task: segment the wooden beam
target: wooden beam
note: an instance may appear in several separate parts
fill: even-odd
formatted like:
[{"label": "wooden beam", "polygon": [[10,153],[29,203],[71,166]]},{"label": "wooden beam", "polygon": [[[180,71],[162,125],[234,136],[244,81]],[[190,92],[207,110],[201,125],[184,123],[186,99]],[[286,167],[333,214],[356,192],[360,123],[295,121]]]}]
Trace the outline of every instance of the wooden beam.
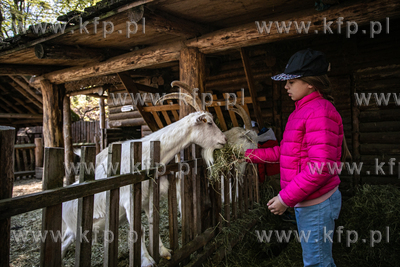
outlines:
[{"label": "wooden beam", "polygon": [[41,44],[35,45],[35,54],[38,59],[56,59],[73,60],[77,60],[88,59],[96,61],[102,61],[106,56],[95,49],[89,48],[91,49],[71,46],[55,45]]},{"label": "wooden beam", "polygon": [[27,92],[32,96],[38,101],[43,104],[42,97],[36,94],[29,85],[22,81],[16,77],[9,75],[10,78],[20,86]]},{"label": "wooden beam", "polygon": [[120,82],[119,77],[116,75],[103,75],[105,76],[91,77],[76,81],[73,81],[65,83],[66,91],[67,93],[82,90],[83,88],[97,86],[103,86],[107,84],[116,84]]},{"label": "wooden beam", "polygon": [[42,80],[41,84],[43,99],[43,131],[44,147],[63,147],[62,124],[62,106],[63,94],[58,86],[53,85],[47,80]]},{"label": "wooden beam", "polygon": [[[179,64],[180,72],[180,81],[186,83],[191,88],[197,88],[200,90],[197,92],[200,96],[203,91],[204,93],[205,69],[205,55],[200,53],[197,48],[190,48],[184,47],[181,51]],[[180,105],[179,117],[182,118],[190,113],[196,111],[189,105]]]},{"label": "wooden beam", "polygon": [[155,10],[157,11],[150,12],[145,14],[146,22],[146,26],[153,28],[158,32],[179,36],[179,37],[190,38],[196,37],[211,31],[211,29],[197,23],[180,18],[174,15],[169,15],[166,11],[162,10]]},{"label": "wooden beam", "polygon": [[[33,109],[26,103],[19,98],[12,96],[11,97],[25,108],[30,112],[33,114],[37,114],[37,112]],[[6,93],[9,93],[9,91],[2,86],[0,84],[0,90],[1,90]]]},{"label": "wooden beam", "polygon": [[97,94],[98,96],[102,96],[104,92],[104,88],[102,87],[95,87],[93,88],[81,90],[70,92],[67,93],[67,95],[72,96],[80,95]]},{"label": "wooden beam", "polygon": [[[322,12],[318,12],[313,8],[292,13],[293,14],[279,14],[263,19],[268,23],[271,21],[296,21],[299,23],[302,21],[306,22],[311,21],[308,33],[315,36],[315,30],[320,34],[324,34],[324,17],[327,22],[332,21],[331,29],[336,34],[338,14],[347,21],[355,21],[360,26],[368,24],[372,21],[382,20],[389,16],[391,18],[399,16],[400,8],[400,2],[393,0],[384,0],[376,2],[354,1],[347,2],[330,8]],[[196,47],[202,52],[206,54],[219,52],[237,48],[257,45],[295,38],[300,38],[305,36],[305,34],[300,34],[292,27],[289,33],[279,33],[273,25],[271,29],[270,33],[259,33],[256,26],[255,21],[247,24],[223,29],[189,40],[185,44],[189,47]],[[346,28],[346,23],[342,23],[342,28]],[[262,19],[259,23],[262,24]]]},{"label": "wooden beam", "polygon": [[9,84],[16,90],[24,96],[35,105],[41,110],[43,109],[43,105],[42,103],[38,101],[32,96],[17,84],[18,83],[13,82]]},{"label": "wooden beam", "polygon": [[[135,95],[140,92],[136,85],[132,80],[128,73],[124,72],[126,73],[118,73],[118,77],[119,76],[122,83],[129,94],[131,94]],[[159,127],[155,120],[153,116],[143,110],[144,105],[143,107],[140,102],[141,101],[137,101],[136,107],[147,124],[153,132],[158,130],[160,128]]]},{"label": "wooden beam", "polygon": [[173,42],[175,43],[162,44],[121,55],[102,62],[89,64],[84,67],[79,66],[70,68],[59,72],[57,71],[44,75],[40,77],[32,78],[31,84],[37,84],[42,79],[47,79],[53,83],[57,84],[64,83],[68,81],[74,81],[95,76],[111,74],[144,67],[179,60],[180,50],[182,46],[182,42]]},{"label": "wooden beam", "polygon": [[[16,107],[16,105],[14,105],[4,98],[0,96],[0,100],[1,100],[8,106],[14,110],[19,113],[24,113],[21,110]],[[9,107],[3,106],[1,107],[7,111],[7,112],[12,113],[11,109],[7,108]]]},{"label": "wooden beam", "polygon": [[4,64],[0,65],[0,76],[7,75],[40,75],[58,70],[62,69],[62,68],[58,66],[44,65],[27,65],[7,64]]},{"label": "wooden beam", "polygon": [[5,118],[24,119],[30,118],[35,119],[42,119],[43,117],[43,115],[41,114],[29,114],[11,113],[0,113],[0,118]]},{"label": "wooden beam", "polygon": [[[0,170],[1,168],[0,177],[0,200],[5,199],[11,199],[12,195],[14,178],[14,154],[15,132],[15,128],[11,127],[4,126],[0,126]],[[2,260],[2,266],[8,266],[10,258],[10,228],[11,218],[9,217],[0,220],[0,234],[2,237],[0,240],[0,257]]]},{"label": "wooden beam", "polygon": [[[241,56],[245,72],[248,85],[248,86],[252,100],[253,108],[256,118],[258,124],[261,130],[265,125],[264,121],[261,113],[261,109],[258,102],[257,101],[257,93],[255,89],[254,80],[252,72],[249,58],[247,52],[244,48],[241,48],[240,51]],[[247,129],[245,130],[249,130],[251,129]]]},{"label": "wooden beam", "polygon": [[[50,73],[44,75],[33,79],[32,83],[38,83],[41,79],[45,78],[54,83],[58,84],[96,76],[109,74],[126,71],[178,60],[182,46],[182,40],[174,42],[153,46],[121,55],[107,60],[103,62],[89,64],[84,67],[74,67]],[[303,11],[266,18],[265,21],[311,21],[313,22],[309,29],[309,34],[315,34],[315,31],[322,33],[324,28],[323,21],[324,17],[328,21],[336,21],[339,13],[349,21],[355,21],[361,26],[367,24],[371,21],[379,20],[388,17],[398,17],[400,9],[400,2],[392,0],[384,0],[377,2],[371,2],[365,3],[364,1],[350,2],[335,6],[322,12],[317,12],[312,8],[308,11]],[[304,34],[298,34],[296,30],[292,30],[287,34],[279,34],[273,26],[270,34],[259,33],[257,29],[256,24],[253,22],[247,24],[224,29],[220,30],[191,39],[185,42],[186,46],[198,48],[201,53],[208,54],[224,51],[237,48],[262,44],[294,38],[304,37]],[[336,30],[336,23],[333,23],[331,29]],[[353,10],[363,10],[357,13]],[[345,23],[341,26],[346,27]]]}]

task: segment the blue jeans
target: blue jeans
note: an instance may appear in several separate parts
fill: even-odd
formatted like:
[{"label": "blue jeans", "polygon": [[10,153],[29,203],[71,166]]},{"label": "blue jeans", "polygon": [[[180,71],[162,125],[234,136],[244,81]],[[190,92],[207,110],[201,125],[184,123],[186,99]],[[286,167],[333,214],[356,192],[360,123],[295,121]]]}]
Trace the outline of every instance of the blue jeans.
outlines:
[{"label": "blue jeans", "polygon": [[342,199],[341,192],[337,189],[330,198],[319,204],[311,206],[295,208],[296,217],[299,235],[303,232],[305,238],[301,239],[302,252],[304,266],[332,267],[336,266],[332,257],[332,243],[335,224],[334,220],[338,218],[340,212]]}]

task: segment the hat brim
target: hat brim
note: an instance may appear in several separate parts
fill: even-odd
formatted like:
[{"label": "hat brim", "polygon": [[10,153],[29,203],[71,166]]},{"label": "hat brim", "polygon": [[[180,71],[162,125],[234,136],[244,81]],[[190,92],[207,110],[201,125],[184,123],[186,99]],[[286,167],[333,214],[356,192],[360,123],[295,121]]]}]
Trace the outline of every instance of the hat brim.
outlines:
[{"label": "hat brim", "polygon": [[303,76],[301,75],[297,75],[281,73],[281,74],[276,75],[271,77],[272,80],[277,81],[283,81],[293,79],[295,79]]}]

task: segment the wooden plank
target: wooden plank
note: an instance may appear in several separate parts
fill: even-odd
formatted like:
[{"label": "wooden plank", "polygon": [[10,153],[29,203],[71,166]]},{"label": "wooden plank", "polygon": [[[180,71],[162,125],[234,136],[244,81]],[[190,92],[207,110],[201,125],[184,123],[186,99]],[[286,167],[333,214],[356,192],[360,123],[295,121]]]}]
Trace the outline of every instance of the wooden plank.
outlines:
[{"label": "wooden plank", "polygon": [[237,119],[235,113],[231,110],[229,110],[229,114],[233,125],[233,127],[238,127],[239,125],[237,121]]},{"label": "wooden plank", "polygon": [[[151,219],[149,223],[149,252],[151,256],[152,256],[156,263],[159,261],[159,224],[160,216],[159,212],[160,208],[160,188],[159,177],[157,177],[157,171],[151,173],[155,176],[150,178],[149,183],[149,216]],[[160,163],[160,141],[150,141],[150,166],[155,167]]]},{"label": "wooden plank", "polygon": [[35,167],[43,167],[43,156],[44,156],[43,140],[42,138],[35,138]]},{"label": "wooden plank", "polygon": [[[140,92],[136,85],[132,80],[128,73],[126,72],[124,73],[118,73],[118,75],[124,87],[131,96],[136,94]],[[148,113],[147,113],[143,110],[143,106],[141,105],[140,101],[137,101],[136,107],[145,121],[152,131],[155,131],[163,127],[159,127],[154,118]]]},{"label": "wooden plank", "polygon": [[[215,111],[219,121],[222,131],[227,131],[227,128],[224,117],[223,116],[221,109],[219,105],[215,106],[214,107]],[[217,100],[217,96],[215,95],[213,95],[213,100]]]},{"label": "wooden plank", "polygon": [[[15,141],[15,128],[6,126],[0,126],[0,193],[0,200],[12,198],[13,185],[14,177],[14,148],[13,148]],[[11,218],[7,217],[0,220],[0,260],[1,258],[0,266],[9,266],[10,258],[10,226]]]},{"label": "wooden plank", "polygon": [[243,195],[244,209],[244,213],[248,213],[249,207],[249,185],[248,176],[248,172],[246,169],[246,172],[243,178]]},{"label": "wooden plank", "polygon": [[195,238],[177,251],[175,251],[170,260],[167,260],[163,259],[158,266],[160,267],[167,266],[179,266],[179,263],[184,259],[188,258],[193,253],[199,249],[205,246],[216,234],[214,228],[209,228],[203,233]]},{"label": "wooden plank", "polygon": [[14,171],[22,171],[21,164],[20,156],[20,152],[19,150],[15,150],[15,154],[16,166],[16,170]]},{"label": "wooden plank", "polygon": [[[93,216],[94,198],[94,194],[86,197],[78,199],[78,208],[76,236],[75,248],[75,266],[83,267],[87,267],[91,266],[91,259],[92,237]],[[89,167],[91,164],[95,165],[96,159],[96,148],[94,147],[83,146],[81,152],[81,162],[87,164],[85,165]],[[85,172],[82,164],[79,175],[79,182],[82,183],[86,181],[91,181],[95,179],[94,167],[92,172]],[[86,231],[88,231],[86,235],[86,239],[83,239],[80,235]]]},{"label": "wooden plank", "polygon": [[61,68],[58,66],[36,65],[8,64],[2,64],[0,67],[0,75],[19,75],[30,76],[37,75],[37,76],[54,71],[55,71]]},{"label": "wooden plank", "polygon": [[[201,215],[201,201],[197,201],[201,198],[201,181],[199,181],[203,178],[202,175],[202,169],[197,166],[195,166],[194,171],[194,182],[193,180],[194,187],[194,202],[193,200],[194,208],[194,212],[195,232],[194,236],[200,235],[202,233],[201,228],[202,230]],[[201,156],[196,156],[197,161],[202,161]]]},{"label": "wooden plank", "polygon": [[24,90],[37,100],[39,103],[43,103],[43,100],[41,96],[36,94],[35,91],[35,89],[32,89],[25,81],[21,81],[20,79],[15,77],[11,75],[8,76],[15,82]]},{"label": "wooden plank", "polygon": [[[106,192],[106,212],[105,221],[104,244],[104,257],[103,266],[105,267],[118,265],[118,238],[119,216],[119,200],[120,190],[119,188],[113,189]],[[110,144],[108,151],[108,168],[116,166],[115,173],[112,173],[113,170],[108,169],[107,177],[120,174],[121,150],[121,144]]]},{"label": "wooden plank", "polygon": [[229,228],[230,222],[230,183],[229,181],[230,177],[228,176],[226,176],[222,179],[224,179],[224,217],[226,226],[228,226]]},{"label": "wooden plank", "polygon": [[[64,202],[102,192],[109,190],[116,189],[128,185],[137,183],[146,180],[147,170],[132,174],[125,174],[79,184],[70,185],[69,187],[43,191],[27,195],[20,196],[5,200],[0,200],[0,220],[9,217],[41,208],[63,203]],[[176,172],[179,168],[179,164],[167,165],[166,173],[173,171]],[[194,164],[194,161],[189,161],[189,165]]]},{"label": "wooden plank", "polygon": [[244,180],[242,184],[239,183],[238,186],[238,218],[242,218],[243,212],[244,212],[243,205],[243,194]]},{"label": "wooden plank", "polygon": [[24,150],[22,150],[22,154],[24,169],[24,171],[28,171],[29,170],[28,163],[27,152],[24,148]]},{"label": "wooden plank", "polygon": [[[164,126],[160,118],[157,113],[158,112],[153,111],[149,112],[152,114],[156,122],[158,127],[159,127],[159,129],[163,128]],[[152,105],[152,103],[147,103],[147,104],[150,108]]]},{"label": "wooden plank", "polygon": [[177,212],[177,200],[176,183],[176,179],[175,174],[168,174],[168,178],[170,186],[169,185],[168,198],[169,220],[169,228],[170,248],[174,251],[175,251],[180,248],[179,247],[178,232],[179,225],[178,227]]},{"label": "wooden plank", "polygon": [[29,114],[11,113],[0,113],[0,118],[5,118],[22,119],[39,119],[43,118],[43,115],[41,114]]},{"label": "wooden plank", "polygon": [[167,124],[168,125],[172,123],[168,114],[167,111],[162,111],[163,116]]},{"label": "wooden plank", "polygon": [[[252,103],[253,102],[248,102],[247,103],[246,98],[248,98],[243,96],[245,100],[244,103],[244,105],[242,106],[245,110],[248,115],[250,116],[250,113],[247,105],[248,103]],[[241,100],[242,96],[242,91],[237,91],[237,95],[239,99],[240,98]],[[257,99],[260,101],[263,101],[259,99]],[[241,103],[240,104],[241,106]]]},{"label": "wooden plank", "polygon": [[[131,200],[130,211],[131,209],[130,220],[130,233],[137,233],[137,240],[133,244],[129,244],[130,253],[129,260],[129,267],[137,267],[141,266],[141,230],[142,232],[141,225],[142,199],[142,183],[138,182],[131,186],[131,194],[130,196]],[[131,164],[130,168],[130,172],[134,174],[135,170],[134,167],[137,162],[142,162],[142,142],[132,142],[130,145]],[[139,171],[141,168],[139,166]]]},{"label": "wooden plank", "polygon": [[265,126],[264,120],[263,120],[260,106],[257,100],[257,94],[255,86],[249,58],[247,52],[244,48],[241,48],[240,51],[243,64],[245,72],[249,90],[252,100],[253,108],[256,118],[258,124],[260,128],[266,127]]},{"label": "wooden plank", "polygon": [[215,215],[217,219],[217,223],[218,231],[221,231],[223,226],[222,215],[222,201],[221,188],[221,184],[220,182],[216,182],[214,185],[215,195],[216,207],[215,211]]},{"label": "wooden plank", "polygon": [[[63,163],[64,157],[64,149],[60,148],[56,148],[46,147],[44,153],[43,188],[45,190],[63,187],[64,167]],[[62,261],[61,258],[61,236],[55,240],[52,239],[50,233],[46,238],[44,242],[41,243],[40,266],[44,267],[51,266],[61,266]],[[54,236],[57,236],[57,232],[61,234],[62,228],[62,204],[60,203],[44,208],[42,212],[42,232],[46,231],[50,232],[53,231]]]},{"label": "wooden plank", "polygon": [[[175,110],[171,110],[171,114],[172,113],[175,120],[176,121],[180,120],[179,119],[179,116],[177,112]],[[171,105],[173,103],[172,100],[168,100],[168,104]]]},{"label": "wooden plank", "polygon": [[235,178],[236,177],[231,174],[233,173],[229,173],[231,179],[232,187],[232,216],[235,221],[237,218],[237,204],[238,200],[237,197],[237,193],[236,193],[238,189],[237,187],[237,183]]}]

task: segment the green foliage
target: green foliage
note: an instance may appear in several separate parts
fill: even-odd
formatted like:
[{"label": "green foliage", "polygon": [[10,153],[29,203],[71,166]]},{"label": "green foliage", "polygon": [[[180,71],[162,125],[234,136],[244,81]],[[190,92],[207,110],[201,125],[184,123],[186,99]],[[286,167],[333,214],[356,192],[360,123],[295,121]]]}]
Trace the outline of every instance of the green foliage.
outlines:
[{"label": "green foliage", "polygon": [[0,0],[0,23],[1,37],[5,38],[14,36],[23,32],[29,28],[29,26],[43,22],[50,23],[57,23],[57,17],[65,14],[71,11],[83,11],[85,7],[93,5],[101,0],[69,0],[65,1],[55,0],[48,1],[36,0]]},{"label": "green foliage", "polygon": [[89,121],[99,120],[99,99],[97,98],[92,97],[84,95],[79,95],[75,96],[71,96],[71,110],[75,113],[74,117],[71,117],[71,120],[74,121],[82,120]]}]

